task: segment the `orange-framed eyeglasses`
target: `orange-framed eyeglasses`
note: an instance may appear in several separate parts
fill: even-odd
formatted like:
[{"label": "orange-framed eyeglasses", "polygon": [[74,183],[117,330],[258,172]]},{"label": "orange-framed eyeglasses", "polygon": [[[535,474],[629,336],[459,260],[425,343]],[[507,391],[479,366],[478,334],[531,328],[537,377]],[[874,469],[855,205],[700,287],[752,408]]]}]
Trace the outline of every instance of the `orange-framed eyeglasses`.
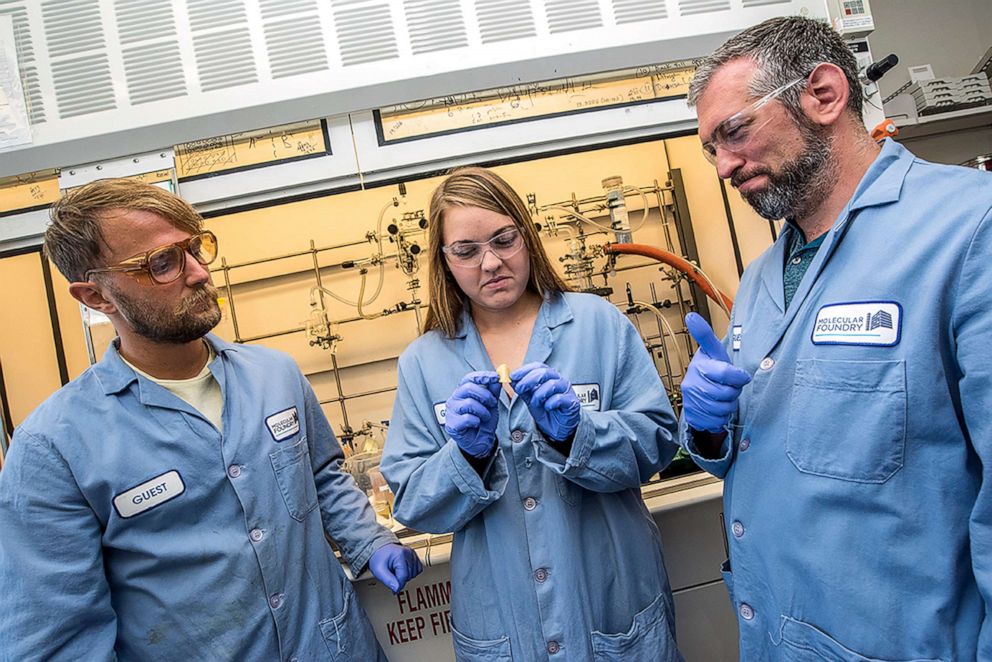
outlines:
[{"label": "orange-framed eyeglasses", "polygon": [[181,241],[155,248],[111,266],[88,270],[84,275],[84,280],[89,280],[91,275],[96,273],[119,272],[124,273],[143,284],[168,284],[174,282],[184,273],[187,254],[191,255],[200,264],[206,266],[213,262],[218,253],[218,244],[216,236],[211,231],[203,231]]}]

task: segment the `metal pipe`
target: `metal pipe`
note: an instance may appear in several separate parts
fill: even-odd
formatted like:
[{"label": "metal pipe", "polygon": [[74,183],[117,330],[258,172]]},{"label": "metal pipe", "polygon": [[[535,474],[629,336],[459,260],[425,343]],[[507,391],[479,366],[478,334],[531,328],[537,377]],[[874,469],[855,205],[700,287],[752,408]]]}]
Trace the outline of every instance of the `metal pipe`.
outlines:
[{"label": "metal pipe", "polygon": [[329,404],[340,401],[343,406],[345,400],[349,400],[364,397],[395,391],[397,390],[397,387],[384,387],[384,388],[355,393],[334,398],[319,400],[319,404]]},{"label": "metal pipe", "polygon": [[229,277],[229,268],[226,262],[226,258],[221,257],[221,269],[223,273],[224,281],[224,285],[226,293],[226,301],[229,308],[230,315],[234,332],[234,340],[239,343],[244,342],[240,336],[235,307],[233,294]]},{"label": "metal pipe", "polygon": [[[668,391],[674,391],[674,374],[672,370],[668,349],[665,340],[665,333],[660,319],[656,318],[656,324],[660,337],[660,343],[662,350],[663,360],[666,368],[666,372],[669,380]],[[654,303],[658,302],[655,284],[652,280],[649,284],[651,296],[651,302]],[[673,337],[673,342],[676,340]]]},{"label": "metal pipe", "polygon": [[332,366],[335,382],[339,397],[336,401],[340,402],[340,407],[342,415],[343,431],[346,434],[351,434],[352,430],[349,422],[343,389],[340,379],[338,361],[337,363],[336,353],[332,352],[331,354]]},{"label": "metal pipe", "polygon": [[314,243],[311,239],[311,246],[310,250],[302,251],[280,255],[267,257],[235,264],[227,265],[227,269],[234,269],[297,257],[303,256],[309,253],[316,253],[343,248],[366,244],[369,241],[355,241],[318,248],[314,248]]}]

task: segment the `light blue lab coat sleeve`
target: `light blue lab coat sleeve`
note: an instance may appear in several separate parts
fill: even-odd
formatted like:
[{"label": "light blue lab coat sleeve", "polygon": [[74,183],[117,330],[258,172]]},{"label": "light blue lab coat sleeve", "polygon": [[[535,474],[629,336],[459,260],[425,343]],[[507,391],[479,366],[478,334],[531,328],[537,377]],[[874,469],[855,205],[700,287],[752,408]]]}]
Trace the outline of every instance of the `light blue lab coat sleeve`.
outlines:
[{"label": "light blue lab coat sleeve", "polygon": [[306,379],[300,374],[301,387],[304,395],[306,425],[309,449],[320,511],[325,532],[334,540],[355,577],[361,573],[376,550],[389,543],[398,542],[397,537],[386,528],[377,523],[375,513],[366,494],[358,487],[352,476],[340,468],[344,458],[342,449],[329,424],[312,389]]},{"label": "light blue lab coat sleeve", "polygon": [[693,437],[693,433],[685,422],[684,414],[679,419],[679,443],[686,451],[694,462],[702,469],[718,478],[723,479],[729,470],[732,463],[731,441],[733,437],[731,426],[726,427],[727,434],[722,443],[717,457],[709,458],[702,456],[696,446]]},{"label": "light blue lab coat sleeve", "polygon": [[957,286],[951,332],[956,344],[956,359],[960,372],[960,402],[966,433],[981,461],[982,480],[969,523],[973,569],[977,584],[985,603],[985,615],[980,632],[978,650],[980,659],[992,659],[992,513],[992,304],[992,209],[982,220],[965,257]]},{"label": "light blue lab coat sleeve", "polygon": [[618,313],[612,315],[613,335],[618,341],[615,348],[606,343],[599,344],[602,352],[616,352],[615,360],[602,362],[614,367],[612,394],[608,402],[603,401],[604,411],[582,410],[579,423],[567,458],[543,440],[537,444],[537,459],[554,472],[588,490],[599,492],[615,492],[640,486],[668,465],[678,450],[675,440],[677,421],[655,368],[636,330],[628,320]]},{"label": "light blue lab coat sleeve", "polygon": [[39,660],[113,660],[117,631],[117,618],[112,606],[101,546],[102,525],[80,491],[66,460],[45,440],[19,430],[14,434],[9,455],[0,476],[0,583],[4,600],[0,623],[0,661]]},{"label": "light blue lab coat sleeve", "polygon": [[467,461],[454,441],[445,438],[441,427],[434,418],[433,403],[415,354],[407,352],[400,359],[398,369],[398,389],[380,469],[394,492],[394,518],[415,530],[430,533],[454,532],[460,530],[477,515],[502,496],[508,479],[506,461],[501,449],[497,449],[493,458],[481,475]]}]

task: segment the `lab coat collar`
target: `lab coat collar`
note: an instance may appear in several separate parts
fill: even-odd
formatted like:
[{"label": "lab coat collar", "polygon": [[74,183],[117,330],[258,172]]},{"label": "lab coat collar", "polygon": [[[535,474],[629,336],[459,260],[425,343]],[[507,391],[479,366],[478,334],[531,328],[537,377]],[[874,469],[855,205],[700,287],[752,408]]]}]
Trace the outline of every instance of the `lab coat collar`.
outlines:
[{"label": "lab coat collar", "polygon": [[[572,320],[573,316],[564,296],[560,293],[551,292],[545,295],[535,326],[535,331],[537,326],[543,323],[549,328],[554,328]],[[462,312],[459,327],[454,338],[459,339],[466,339],[470,328],[474,328],[469,305],[466,305]]]},{"label": "lab coat collar", "polygon": [[[93,368],[94,373],[103,388],[105,395],[118,394],[139,379],[137,375],[124,361],[119,354],[119,337],[112,341],[103,358]],[[238,351],[238,346],[224,341],[211,333],[204,337],[217,355],[214,360],[215,363],[223,353]],[[144,393],[141,401],[145,402]]]},{"label": "lab coat collar", "polygon": [[[538,313],[527,352],[525,362],[545,361],[551,352],[552,338],[551,329],[571,321],[573,316],[565,297],[560,293],[549,293],[545,298]],[[457,338],[465,342],[463,355],[472,370],[493,370],[491,362],[467,308],[462,315],[462,323]]]},{"label": "lab coat collar", "polygon": [[901,145],[888,138],[883,143],[881,151],[865,173],[845,211],[840,216],[834,228],[835,233],[859,210],[869,207],[882,205],[898,201],[908,172],[915,159],[914,155]]},{"label": "lab coat collar", "polygon": [[[887,204],[898,201],[905,178],[915,158],[907,149],[890,139],[886,139],[879,154],[864,175],[851,199],[839,215],[831,231],[838,236],[860,209]],[[762,281],[768,295],[780,311],[785,312],[782,268],[763,269]],[[800,233],[799,228],[789,219],[786,223],[768,258],[774,266],[784,264],[785,253],[792,241],[793,233]],[[817,273],[834,249],[839,240],[827,237],[809,269]],[[793,301],[801,301],[808,289],[801,286],[801,290],[796,292]]]}]

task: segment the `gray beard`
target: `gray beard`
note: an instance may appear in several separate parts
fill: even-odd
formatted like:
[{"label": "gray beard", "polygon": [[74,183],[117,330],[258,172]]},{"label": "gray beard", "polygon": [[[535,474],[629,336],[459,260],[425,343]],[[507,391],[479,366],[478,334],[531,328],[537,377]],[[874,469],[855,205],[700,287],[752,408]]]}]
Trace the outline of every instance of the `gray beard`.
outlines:
[{"label": "gray beard", "polygon": [[[220,322],[221,314],[217,301],[217,289],[209,285],[204,285],[185,298],[174,312],[168,313],[142,304],[114,289],[115,302],[119,312],[135,333],[151,341],[166,344],[184,344],[200,339]],[[204,310],[195,310],[206,300],[212,304]]]},{"label": "gray beard", "polygon": [[[833,183],[835,170],[830,141],[813,127],[799,126],[804,140],[804,150],[797,158],[783,165],[777,173],[766,169],[748,173],[748,177],[763,174],[768,178],[768,183],[764,188],[740,193],[747,203],[762,217],[769,220],[787,219],[803,219],[811,215],[827,196]],[[741,182],[736,174],[730,181],[736,188]]]}]

